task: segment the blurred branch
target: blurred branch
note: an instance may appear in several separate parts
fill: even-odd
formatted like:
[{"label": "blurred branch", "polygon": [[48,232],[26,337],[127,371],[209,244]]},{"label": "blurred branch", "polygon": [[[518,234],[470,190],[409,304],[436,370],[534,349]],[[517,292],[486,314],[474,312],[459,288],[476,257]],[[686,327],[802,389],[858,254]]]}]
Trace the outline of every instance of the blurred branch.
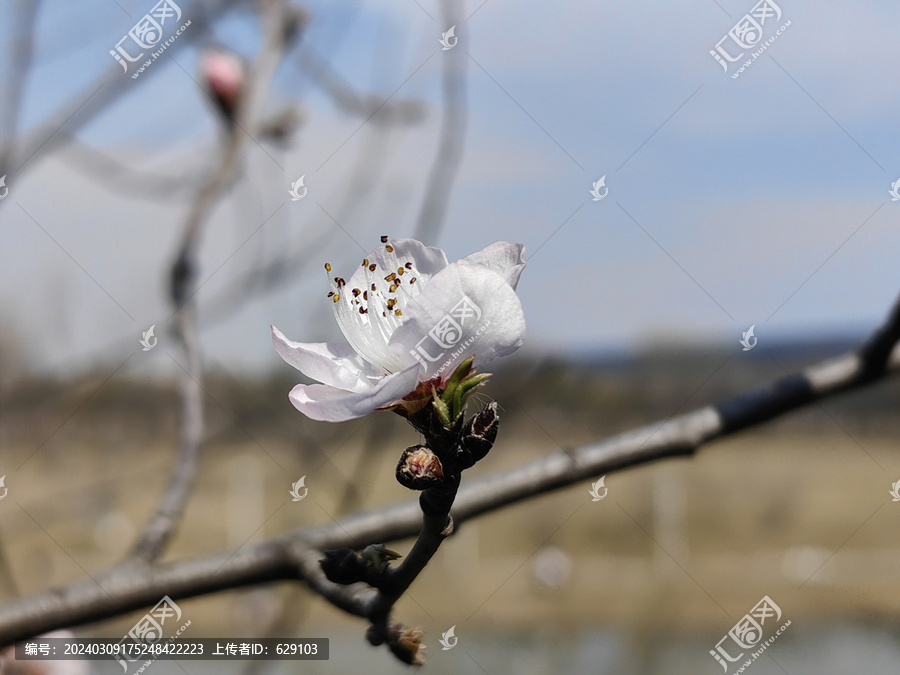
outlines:
[{"label": "blurred branch", "polygon": [[358,457],[353,463],[353,469],[350,475],[344,482],[342,495],[338,502],[335,511],[337,515],[353,512],[358,508],[363,493],[360,488],[375,472],[378,465],[385,460],[386,453],[390,446],[386,441],[390,436],[389,430],[392,420],[390,416],[378,415],[370,423],[370,428]]},{"label": "blurred branch", "polygon": [[299,247],[292,248],[272,259],[254,267],[230,283],[204,304],[204,326],[211,325],[228,317],[255,295],[262,294],[294,279],[307,269],[312,260],[308,252],[321,250],[328,241],[333,239],[333,233],[326,230],[320,236],[311,240],[301,237]]},{"label": "blurred branch", "polygon": [[[214,167],[203,177],[182,176],[172,178],[128,167],[102,151],[79,140],[74,132],[104,110],[102,101],[95,96],[79,110],[91,92],[103,87],[106,104],[128,92],[126,85],[131,79],[123,76],[114,62],[107,72],[74,97],[51,118],[30,130],[16,143],[17,157],[25,159],[38,150],[43,154],[55,148],[63,159],[114,184],[118,192],[124,189],[140,197],[153,198],[164,195],[168,199],[210,184]],[[202,313],[202,325],[206,327],[229,317],[249,300],[294,280],[307,269],[309,251],[320,249],[333,239],[330,228],[311,241],[304,232],[293,246],[284,246],[273,259],[263,262],[239,277],[207,302]],[[338,108],[352,115],[370,117],[377,134],[384,136],[391,124],[416,124],[425,118],[425,107],[416,100],[392,100],[385,102],[376,96],[357,93],[308,45],[304,45],[299,63],[334,101]],[[356,187],[341,203],[335,218],[341,222],[364,204],[388,155],[383,149],[370,142],[368,150],[362,153],[350,182]],[[192,17],[192,26],[182,39],[197,42],[212,23],[226,15],[226,10],[247,3],[249,0],[217,0],[218,7],[212,11],[206,6],[209,2],[197,1],[184,11]],[[98,360],[111,352],[129,348],[133,340],[130,334],[125,338],[102,346],[85,361]],[[296,5],[287,5],[285,23],[295,25],[306,17],[305,12]],[[263,136],[271,131],[260,118],[243,126]],[[234,172],[229,178],[229,185],[238,178]],[[5,156],[0,151],[0,169]],[[52,143],[43,144],[52,135]]]},{"label": "blurred branch", "polygon": [[[46,119],[15,139],[9,152],[0,153],[0,175],[4,175],[13,166],[17,172],[34,157],[43,155],[64,144],[68,136],[56,133],[65,125],[72,135],[105,110],[121,96],[131,90],[130,86],[135,82],[129,77],[124,76],[118,63],[110,59],[110,65],[95,79],[64,103]],[[185,15],[192,20],[191,30],[185,31],[179,42],[192,42],[203,36],[211,21],[221,20],[233,6],[246,2],[246,0],[219,0],[217,11],[206,11],[205,2],[198,1],[185,8]],[[163,68],[151,68],[142,77],[154,77]],[[31,0],[21,0],[23,5],[38,5]]]},{"label": "blurred branch", "polygon": [[[429,175],[424,198],[417,224],[414,237],[430,245],[436,245],[440,230],[446,215],[449,200],[462,158],[465,140],[467,91],[466,86],[466,52],[462,49],[451,49],[440,56],[444,59],[442,78],[444,103],[440,143]],[[441,4],[444,23],[446,27],[462,24],[461,0],[442,0]]]},{"label": "blurred branch", "polygon": [[34,25],[37,12],[41,4],[40,0],[17,0],[15,7],[15,15],[12,21],[13,42],[7,67],[7,74],[4,80],[5,85],[0,95],[0,132],[5,126],[5,133],[0,134],[0,176],[6,175],[9,158],[13,148],[21,107],[22,91],[30,70],[33,54],[33,45]]},{"label": "blurred branch", "polygon": [[[339,608],[363,617],[375,591],[362,585],[342,586],[327,581],[318,563],[322,550],[345,547],[357,549],[374,542],[388,542],[417,534],[421,524],[421,510],[414,500],[344,518],[331,524],[291,532],[231,554],[223,553],[165,565],[113,570],[85,582],[0,605],[0,646],[54,629],[96,621],[155,604],[164,594],[179,599],[273,580],[304,579],[311,588]],[[471,482],[459,491],[451,514],[457,525],[474,517],[604,474],[671,457],[689,455],[715,439],[733,434],[844,392],[861,389],[900,371],[900,298],[887,321],[860,350],[821,363],[721,405],[709,406],[595,443],[560,452]]]},{"label": "blurred branch", "polygon": [[6,549],[6,546],[2,538],[0,538],[0,592],[3,596],[11,598],[20,595]]},{"label": "blurred branch", "polygon": [[[206,328],[228,318],[256,296],[263,295],[297,279],[308,267],[313,260],[309,255],[309,251],[323,251],[328,244],[334,242],[333,233],[330,227],[321,230],[320,235],[310,239],[306,232],[295,238],[296,243],[282,245],[275,256],[268,260],[264,260],[239,276],[205,302],[201,325]],[[384,149],[388,127],[384,125],[374,125],[366,141],[366,148],[359,156],[349,183],[356,187],[349,195],[339,203],[338,211],[333,214],[336,221],[343,222],[363,206],[382,173],[381,169],[387,160],[388,154]],[[130,336],[99,347],[86,361],[98,360],[109,353],[129,349],[134,339]],[[142,175],[132,171],[130,180],[140,179]],[[164,320],[161,316],[151,322],[157,324]],[[326,220],[325,216],[318,214],[319,220]],[[234,182],[237,176],[232,176],[230,183]],[[307,230],[315,229],[311,223]],[[156,187],[162,187],[161,181]]]},{"label": "blurred branch", "polygon": [[133,551],[132,561],[151,562],[159,556],[174,533],[181,518],[195,480],[204,431],[202,372],[197,334],[194,280],[197,267],[197,253],[201,230],[216,200],[236,170],[242,149],[249,137],[243,129],[252,127],[252,122],[268,92],[276,68],[284,51],[286,31],[284,22],[286,17],[282,0],[264,0],[260,3],[263,28],[262,46],[249,70],[234,119],[230,124],[221,164],[210,180],[199,190],[184,224],[182,241],[170,271],[170,289],[174,312],[175,332],[183,347],[187,361],[180,376],[183,414],[180,451],[166,492]]},{"label": "blurred branch", "polygon": [[352,89],[327,62],[316,54],[311,46],[307,46],[300,57],[299,63],[312,77],[315,82],[330,96],[337,107],[345,113],[367,119],[371,117],[371,121],[376,124],[418,124],[425,118],[425,111],[423,106],[419,101],[402,99],[386,101],[376,95],[361,94]]},{"label": "blurred branch", "polygon": [[83,142],[71,134],[60,132],[60,136],[64,136],[64,144],[56,155],[82,172],[87,172],[99,179],[98,184],[116,194],[127,192],[138,197],[155,200],[163,198],[171,200],[185,194],[196,192],[200,186],[210,181],[209,170],[205,170],[203,175],[198,178],[193,173],[173,176],[135,169],[121,162],[93,146]]},{"label": "blurred branch", "polygon": [[[18,121],[21,110],[22,92],[32,64],[36,16],[41,4],[41,0],[19,0],[15,4],[15,13],[11,21],[13,38],[4,85],[0,93],[0,133],[0,154],[0,176],[5,176],[9,157],[18,125]],[[4,543],[0,541],[0,590],[5,596],[12,597],[19,595],[18,589]]]},{"label": "blurred branch", "polygon": [[[276,617],[270,621],[265,629],[259,633],[258,637],[280,638],[290,635],[301,635],[301,629],[310,609],[310,605],[303,602],[307,593],[306,589],[300,584],[291,584],[287,593],[280,601],[280,608]],[[242,671],[243,675],[252,675],[274,669],[275,665],[271,661],[259,660],[249,660],[244,662]]]}]

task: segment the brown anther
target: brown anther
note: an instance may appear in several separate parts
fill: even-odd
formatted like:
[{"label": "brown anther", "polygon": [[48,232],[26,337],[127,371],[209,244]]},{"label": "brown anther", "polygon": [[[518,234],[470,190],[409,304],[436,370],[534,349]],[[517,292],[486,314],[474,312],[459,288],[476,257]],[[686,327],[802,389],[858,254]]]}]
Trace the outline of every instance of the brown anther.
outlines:
[{"label": "brown anther", "polygon": [[393,283],[389,288],[389,292],[393,293],[394,292],[397,290],[398,286],[398,284],[397,283]]},{"label": "brown anther", "polygon": [[412,262],[408,262],[404,265],[406,269],[411,270],[413,266]]},{"label": "brown anther", "polygon": [[335,277],[335,283],[336,283],[338,287],[343,287],[346,283],[344,279],[340,277]]},{"label": "brown anther", "polygon": [[399,267],[401,268],[398,268],[397,274],[402,276],[405,272],[405,270],[403,267]]},{"label": "brown anther", "polygon": [[394,313],[397,316],[402,316],[402,312],[399,308],[395,310]]},{"label": "brown anther", "polygon": [[339,294],[335,294],[333,297],[333,302],[337,303],[338,302],[339,302],[341,297]]},{"label": "brown anther", "polygon": [[360,295],[361,291],[360,289],[356,288],[352,289],[352,291],[353,297],[357,297]]},{"label": "brown anther", "polygon": [[384,280],[389,282],[394,280],[397,276],[396,273],[392,273],[384,277]]},{"label": "brown anther", "polygon": [[326,297],[331,297],[335,294],[334,293],[333,291],[329,291]]},{"label": "brown anther", "polygon": [[388,240],[388,236],[386,235],[382,235],[380,238],[381,243],[387,243]]},{"label": "brown anther", "polygon": [[375,283],[371,284],[371,289],[374,293],[377,290],[376,285],[377,284],[373,284]]},{"label": "brown anther", "polygon": [[375,263],[373,263],[368,267],[369,271],[373,272],[376,270],[377,266]]},{"label": "brown anther", "polygon": [[369,265],[369,261],[368,259],[364,259],[362,262],[362,267],[366,267]]},{"label": "brown anther", "polygon": [[364,300],[368,300],[368,291],[364,291],[363,294],[363,298]]},{"label": "brown anther", "polygon": [[331,263],[325,263],[325,268],[328,272],[332,271],[332,266],[329,264]]},{"label": "brown anther", "polygon": [[392,253],[394,250],[394,249],[391,245],[387,245],[385,248],[385,249],[388,253]]},{"label": "brown anther", "polygon": [[412,277],[409,282],[410,284],[414,284],[415,283],[417,279],[416,277]]}]

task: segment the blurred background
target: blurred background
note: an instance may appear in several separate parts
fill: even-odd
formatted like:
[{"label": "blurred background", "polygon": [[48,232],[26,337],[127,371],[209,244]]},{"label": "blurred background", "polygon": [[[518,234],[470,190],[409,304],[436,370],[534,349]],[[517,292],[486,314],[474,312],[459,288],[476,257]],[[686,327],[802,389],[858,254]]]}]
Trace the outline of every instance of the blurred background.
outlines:
[{"label": "blurred background", "polygon": [[[163,42],[191,22],[143,72],[139,60],[124,71],[110,52],[157,3],[152,0],[0,1],[0,320],[0,469],[8,495],[0,501],[0,600],[85,580],[128,554],[163,493],[177,452],[181,414],[177,381],[186,360],[173,333],[168,274],[190,214],[238,136],[243,143],[202,221],[195,286],[206,427],[197,485],[165,561],[258,543],[276,534],[410,497],[392,478],[398,452],[418,439],[404,421],[384,413],[340,425],[311,422],[291,407],[286,394],[301,378],[271,349],[270,323],[296,341],[340,341],[321,265],[347,276],[383,234],[418,237],[457,259],[499,239],[525,243],[529,262],[518,288],[529,326],[525,347],[497,365],[485,394],[504,408],[500,439],[473,477],[717,402],[859,345],[885,317],[900,288],[898,204],[890,192],[900,176],[896,26],[900,8],[886,1],[828,7],[769,2],[760,45],[786,27],[742,73],[737,60],[725,71],[709,52],[758,5],[737,0],[672,3],[390,0],[306,2],[183,0],[161,29]],[[898,561],[900,510],[888,491],[899,478],[900,386],[891,381],[805,410],[704,449],[697,457],[646,466],[606,477],[607,498],[592,503],[588,483],[463,524],[397,606],[398,619],[425,628],[430,670],[440,673],[722,673],[709,651],[764,595],[773,598],[793,624],[751,667],[753,673],[888,673],[900,657]],[[400,672],[389,653],[366,645],[363,625],[294,584],[276,584],[180,602],[194,637],[330,637],[330,662],[286,664],[156,663],[157,672]],[[265,15],[282,11],[284,48],[267,71]],[[239,57],[244,78],[222,84],[206,59],[226,53]],[[233,123],[227,96],[255,90],[251,126]],[[141,614],[78,629],[80,636],[121,636]],[[309,497],[291,503],[290,485],[304,475]],[[460,643],[445,652],[437,640],[453,625]],[[145,352],[139,340],[152,325],[159,344]],[[745,352],[739,340],[752,325],[759,344]],[[295,202],[289,191],[302,175],[307,193]],[[114,664],[90,663],[91,672],[117,672]]]}]

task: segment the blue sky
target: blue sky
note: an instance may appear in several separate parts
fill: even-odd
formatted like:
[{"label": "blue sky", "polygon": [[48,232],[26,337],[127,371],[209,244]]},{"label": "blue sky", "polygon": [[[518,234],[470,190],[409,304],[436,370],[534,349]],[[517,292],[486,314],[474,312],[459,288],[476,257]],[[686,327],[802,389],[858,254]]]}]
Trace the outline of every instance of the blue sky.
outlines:
[{"label": "blue sky", "polygon": [[[469,105],[464,157],[438,244],[456,259],[500,238],[527,244],[530,262],[519,287],[528,322],[528,349],[590,352],[672,340],[733,347],[752,323],[762,344],[810,335],[862,333],[877,325],[900,288],[898,208],[887,191],[900,174],[899,88],[894,86],[900,49],[894,36],[900,8],[886,1],[828,6],[781,1],[783,32],[736,81],[724,73],[708,52],[755,3],[742,1],[557,3],[491,0],[466,3],[457,48],[466,52]],[[279,367],[267,337],[270,322],[297,340],[339,339],[325,299],[324,261],[348,271],[380,234],[411,235],[438,140],[443,23],[436,1],[380,0],[371,2],[311,2],[312,19],[304,40],[277,75],[269,107],[298,101],[305,121],[291,149],[248,147],[240,177],[213,217],[203,242],[200,308],[255,263],[299,242],[325,240],[297,281],[202,332],[208,360],[243,371]],[[10,195],[0,203],[0,297],[6,333],[17,336],[27,363],[52,373],[115,361],[133,351],[142,331],[168,317],[162,271],[175,245],[187,202],[176,195],[153,201],[116,193],[72,161],[48,154],[7,177]],[[197,45],[175,42],[119,101],[77,134],[129,166],[194,179],[215,157],[217,126],[195,83]],[[73,4],[48,0],[39,15],[35,69],[28,83],[20,129],[33,126],[110,66],[110,50],[153,2],[122,0]],[[340,111],[294,62],[310,47],[358,91],[425,102],[429,114],[420,125],[384,131]],[[237,13],[216,28],[215,41],[249,57],[257,46],[257,27]],[[305,173],[309,198],[291,203],[286,188]],[[605,174],[609,196],[593,203],[588,189]],[[9,44],[9,26],[0,28],[4,55]]]}]

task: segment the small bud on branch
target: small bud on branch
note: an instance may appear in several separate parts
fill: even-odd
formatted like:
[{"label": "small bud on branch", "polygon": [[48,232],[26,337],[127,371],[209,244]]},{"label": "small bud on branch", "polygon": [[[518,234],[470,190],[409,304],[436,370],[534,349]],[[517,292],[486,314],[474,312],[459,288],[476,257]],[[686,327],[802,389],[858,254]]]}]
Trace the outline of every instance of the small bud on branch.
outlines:
[{"label": "small bud on branch", "polygon": [[458,460],[460,469],[467,469],[485,457],[492,447],[498,433],[499,425],[498,403],[492,402],[467,421],[461,434],[458,452]]},{"label": "small bud on branch", "polygon": [[389,628],[388,639],[388,645],[392,653],[405,663],[420,666],[425,664],[424,652],[426,648],[422,641],[423,631],[418,628],[408,628],[398,624],[394,624]]},{"label": "small bud on branch", "polygon": [[428,448],[422,445],[407,447],[401,457],[396,469],[396,476],[401,485],[414,490],[425,490],[442,482],[444,478],[443,466],[439,458]]}]

